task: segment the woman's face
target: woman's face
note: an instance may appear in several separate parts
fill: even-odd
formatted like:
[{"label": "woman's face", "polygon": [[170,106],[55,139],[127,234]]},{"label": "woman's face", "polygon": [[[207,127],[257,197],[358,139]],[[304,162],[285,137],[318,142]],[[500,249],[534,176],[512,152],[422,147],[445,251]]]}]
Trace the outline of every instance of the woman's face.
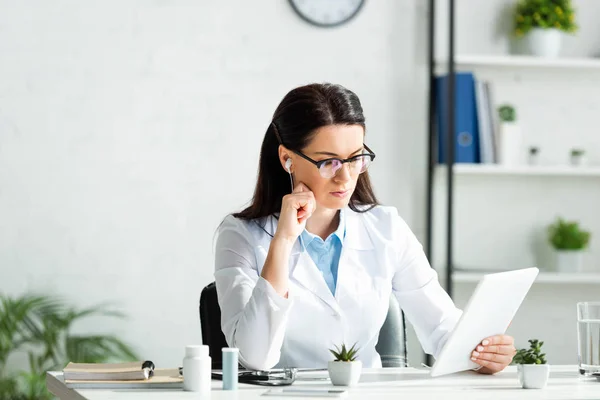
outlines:
[{"label": "woman's face", "polygon": [[[291,168],[295,185],[302,181],[314,194],[318,207],[333,209],[341,209],[347,206],[356,186],[359,175],[355,168],[353,169],[350,163],[345,163],[337,171],[333,177],[323,177],[316,165],[290,150],[286,155],[292,158],[293,164]],[[318,129],[312,140],[301,152],[306,156],[316,161],[332,158],[346,159],[363,153],[364,128],[359,125],[330,125]]]}]

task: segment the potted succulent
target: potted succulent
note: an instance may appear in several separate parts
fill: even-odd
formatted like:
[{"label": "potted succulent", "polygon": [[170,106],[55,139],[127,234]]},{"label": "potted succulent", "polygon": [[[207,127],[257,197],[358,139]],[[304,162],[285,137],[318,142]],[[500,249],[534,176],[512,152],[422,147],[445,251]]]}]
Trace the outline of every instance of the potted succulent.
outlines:
[{"label": "potted succulent", "polygon": [[333,361],[329,361],[328,366],[328,373],[333,385],[340,386],[353,386],[359,381],[362,370],[362,362],[355,359],[359,349],[357,349],[355,343],[349,350],[344,343],[341,347],[335,346],[335,350],[329,349],[335,358]]},{"label": "potted succulent", "polygon": [[544,57],[557,57],[560,53],[562,37],[562,33],[573,33],[577,31],[578,27],[575,21],[575,13],[571,0],[519,0],[516,5],[514,15],[514,26],[515,34],[519,37],[526,37],[528,47],[532,55]]},{"label": "potted succulent", "polygon": [[530,349],[519,349],[513,359],[513,363],[517,364],[518,376],[519,381],[522,387],[526,389],[540,389],[546,386],[549,377],[550,367],[546,363],[545,354],[541,352],[541,348],[545,342],[535,339],[529,339]]},{"label": "potted succulent", "polygon": [[539,152],[540,152],[538,147],[533,146],[529,148],[529,156],[528,161],[529,165],[530,165],[534,166],[539,164]]},{"label": "potted succulent", "polygon": [[498,108],[499,126],[499,149],[498,153],[499,159],[499,163],[503,165],[520,165],[522,160],[521,153],[521,145],[522,141],[520,128],[517,122],[516,114],[514,106],[507,104],[503,104]]},{"label": "potted succulent", "polygon": [[576,166],[580,166],[584,164],[584,159],[585,151],[582,149],[577,148],[573,148],[570,153],[570,157],[571,165]]},{"label": "potted succulent", "polygon": [[557,270],[563,272],[577,272],[582,270],[582,262],[583,250],[588,246],[590,238],[590,232],[581,229],[578,222],[572,221],[567,221],[559,217],[556,222],[548,227],[549,240],[556,253],[557,265]]}]

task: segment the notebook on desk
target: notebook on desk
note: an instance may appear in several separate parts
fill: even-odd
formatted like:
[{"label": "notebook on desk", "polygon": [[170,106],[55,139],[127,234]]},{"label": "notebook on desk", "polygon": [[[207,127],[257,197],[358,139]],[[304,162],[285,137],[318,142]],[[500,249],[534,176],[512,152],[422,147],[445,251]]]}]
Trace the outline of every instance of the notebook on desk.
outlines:
[{"label": "notebook on desk", "polygon": [[183,389],[183,378],[179,373],[179,369],[155,369],[153,376],[147,379],[125,380],[64,380],[66,387],[73,389]]},{"label": "notebook on desk", "polygon": [[105,364],[99,363],[69,363],[63,370],[63,378],[67,387],[72,388],[150,388],[172,388],[182,387],[183,379],[178,369],[155,369],[154,364],[150,361],[137,361],[139,362]]},{"label": "notebook on desk", "polygon": [[118,363],[76,363],[70,362],[63,370],[64,380],[144,380],[150,378],[154,371],[154,364],[150,361],[136,361],[138,362]]}]

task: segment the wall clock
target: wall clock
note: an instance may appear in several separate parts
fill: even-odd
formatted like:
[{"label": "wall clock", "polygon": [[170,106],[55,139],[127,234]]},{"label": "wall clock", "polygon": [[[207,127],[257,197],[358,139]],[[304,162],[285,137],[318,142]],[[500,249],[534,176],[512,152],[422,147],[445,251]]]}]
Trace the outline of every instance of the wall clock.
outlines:
[{"label": "wall clock", "polygon": [[332,27],[341,25],[352,19],[360,11],[366,0],[289,0],[295,12],[304,20],[314,25],[322,27]]}]

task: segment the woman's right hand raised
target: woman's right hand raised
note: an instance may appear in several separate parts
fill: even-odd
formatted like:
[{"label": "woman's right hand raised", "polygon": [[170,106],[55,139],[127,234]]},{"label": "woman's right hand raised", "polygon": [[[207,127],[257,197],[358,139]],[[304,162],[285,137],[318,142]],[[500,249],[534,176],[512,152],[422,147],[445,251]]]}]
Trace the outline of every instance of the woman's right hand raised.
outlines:
[{"label": "woman's right hand raised", "polygon": [[283,239],[292,243],[295,241],[305,228],[306,222],[315,210],[316,204],[313,192],[305,185],[300,181],[291,194],[284,196],[282,200],[282,205],[278,222],[275,238]]}]

